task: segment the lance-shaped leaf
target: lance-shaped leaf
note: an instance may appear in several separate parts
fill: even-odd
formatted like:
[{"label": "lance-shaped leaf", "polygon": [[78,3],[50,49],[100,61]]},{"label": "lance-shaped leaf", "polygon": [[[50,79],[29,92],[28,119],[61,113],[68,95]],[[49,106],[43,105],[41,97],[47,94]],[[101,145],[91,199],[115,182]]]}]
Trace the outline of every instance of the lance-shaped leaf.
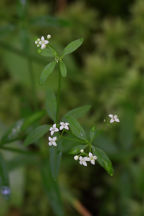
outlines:
[{"label": "lance-shaped leaf", "polygon": [[97,157],[97,162],[107,171],[109,175],[113,176],[114,171],[113,168],[111,160],[109,158],[103,150],[99,148],[93,146],[93,151],[94,153]]},{"label": "lance-shaped leaf", "polygon": [[85,140],[87,140],[85,131],[84,130],[80,124],[76,119],[71,116],[67,116],[66,119],[68,120],[70,128],[73,134],[74,135],[80,139],[83,140],[87,141]]},{"label": "lance-shaped leaf", "polygon": [[66,77],[67,73],[67,69],[63,61],[60,61],[59,65],[61,74],[63,77]]},{"label": "lance-shaped leaf", "polygon": [[57,107],[56,97],[54,93],[51,89],[47,89],[46,94],[46,110],[49,116],[54,122],[56,121],[56,117]]},{"label": "lance-shaped leaf", "polygon": [[[57,179],[60,167],[61,160],[62,154],[62,152],[56,147],[52,146],[51,148],[50,146],[50,157],[49,155],[50,161],[50,168],[52,176],[54,179],[55,180]],[[60,145],[60,141],[59,140],[58,145]]]},{"label": "lance-shaped leaf", "polygon": [[80,38],[80,39],[75,40],[71,42],[64,48],[63,55],[62,56],[68,55],[69,54],[73,52],[80,47],[84,40],[82,39],[84,38]]},{"label": "lance-shaped leaf", "polygon": [[53,71],[55,67],[56,63],[56,61],[53,61],[51,62],[45,67],[40,76],[40,84],[42,84],[46,81],[49,76]]},{"label": "lance-shaped leaf", "polygon": [[64,216],[64,215],[61,199],[58,183],[57,185],[57,181],[54,180],[51,173],[49,165],[49,161],[48,158],[46,159],[42,162],[41,170],[43,183],[45,191],[46,192],[49,199],[49,201],[51,205],[56,216]]},{"label": "lance-shaped leaf", "polygon": [[6,162],[3,157],[1,153],[0,154],[0,185],[1,187],[5,186],[9,187],[9,180],[7,166]]},{"label": "lance-shaped leaf", "polygon": [[71,116],[75,118],[79,118],[83,116],[90,110],[91,106],[92,105],[86,105],[73,109],[65,114],[63,118],[64,120],[67,116]]},{"label": "lance-shaped leaf", "polygon": [[42,125],[38,127],[31,131],[29,135],[27,137],[24,142],[24,145],[27,146],[31,144],[36,142],[47,133],[48,133],[48,131],[50,127],[49,125]]}]

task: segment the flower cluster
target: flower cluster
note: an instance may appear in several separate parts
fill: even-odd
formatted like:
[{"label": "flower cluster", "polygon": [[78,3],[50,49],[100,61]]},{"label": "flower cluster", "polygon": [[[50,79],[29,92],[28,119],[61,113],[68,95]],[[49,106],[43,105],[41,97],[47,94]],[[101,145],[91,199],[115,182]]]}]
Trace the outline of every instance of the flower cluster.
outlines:
[{"label": "flower cluster", "polygon": [[[38,47],[42,48],[40,49],[45,49],[47,44],[49,43],[49,40],[46,40],[43,35],[42,37],[37,39],[35,42],[35,43],[37,46]],[[47,39],[50,39],[51,37],[51,36],[49,33],[47,36]]]},{"label": "flower cluster", "polygon": [[110,123],[116,122],[120,122],[120,121],[117,115],[110,114],[108,115],[110,118]]},{"label": "flower cluster", "polygon": [[[57,128],[56,123],[52,125],[52,126],[49,131],[50,131],[50,135],[53,136],[54,134],[55,133],[59,131],[60,131],[64,130],[62,129],[69,130],[69,123],[65,122],[60,122],[59,128]],[[57,137],[56,136],[52,137],[49,136],[48,139],[49,140],[48,145],[51,146],[57,146],[56,139],[57,141]]]},{"label": "flower cluster", "polygon": [[[93,165],[95,165],[95,160],[97,160],[97,156],[93,155],[90,151],[88,155],[89,156],[83,156],[80,154],[81,155],[76,155],[74,156],[74,160],[79,160],[80,165],[87,166],[87,162],[89,162]],[[80,153],[84,153],[84,150],[82,149],[81,148]]]}]

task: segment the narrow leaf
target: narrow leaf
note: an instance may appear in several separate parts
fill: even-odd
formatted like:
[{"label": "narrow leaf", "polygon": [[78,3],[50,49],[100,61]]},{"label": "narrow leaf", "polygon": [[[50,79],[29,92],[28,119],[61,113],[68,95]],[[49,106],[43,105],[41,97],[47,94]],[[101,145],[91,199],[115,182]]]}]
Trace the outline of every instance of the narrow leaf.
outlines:
[{"label": "narrow leaf", "polygon": [[51,205],[56,216],[64,216],[63,208],[62,205],[60,193],[58,183],[57,185],[57,181],[54,180],[51,174],[49,165],[49,161],[50,160],[46,159],[42,162],[41,170],[42,174],[42,178],[45,191],[46,192],[49,199],[49,201]]},{"label": "narrow leaf", "polygon": [[82,38],[75,40],[71,42],[64,48],[63,55],[64,56],[73,52],[80,47],[83,42],[83,38]]},{"label": "narrow leaf", "polygon": [[85,131],[84,130],[81,126],[79,122],[74,118],[71,116],[67,116],[66,119],[68,120],[70,128],[73,134],[74,135],[80,139],[85,140],[87,140],[86,137]]},{"label": "narrow leaf", "polygon": [[47,133],[48,133],[48,131],[50,127],[49,125],[42,125],[38,127],[31,131],[30,133],[27,137],[24,142],[24,145],[27,146],[31,144],[36,142],[37,141]]},{"label": "narrow leaf", "polygon": [[59,65],[61,74],[63,77],[66,77],[67,73],[67,69],[63,61],[60,61]]},{"label": "narrow leaf", "polygon": [[[61,161],[62,153],[62,152],[57,149],[59,148],[54,147],[50,147],[50,157],[49,155],[50,159],[50,167],[52,175],[52,176],[54,179],[55,180],[57,179],[59,171]],[[59,146],[59,143],[58,144]]]},{"label": "narrow leaf", "polygon": [[57,62],[53,61],[51,62],[45,67],[40,76],[40,84],[42,84],[46,81],[49,76],[53,71],[55,67],[56,63]]},{"label": "narrow leaf", "polygon": [[9,180],[7,167],[6,162],[3,157],[1,153],[0,154],[0,184],[1,188],[3,186],[9,186]]},{"label": "narrow leaf", "polygon": [[92,105],[86,105],[73,109],[65,114],[63,118],[63,119],[67,117],[67,116],[71,116],[75,118],[79,118],[83,116],[90,110],[91,106]]},{"label": "narrow leaf", "polygon": [[93,146],[94,153],[97,157],[97,160],[100,165],[107,171],[109,175],[113,176],[114,171],[113,168],[112,164],[109,158],[103,150],[99,148]]},{"label": "narrow leaf", "polygon": [[54,122],[56,121],[56,117],[57,107],[56,97],[54,93],[51,89],[47,89],[46,94],[46,110],[49,116]]}]

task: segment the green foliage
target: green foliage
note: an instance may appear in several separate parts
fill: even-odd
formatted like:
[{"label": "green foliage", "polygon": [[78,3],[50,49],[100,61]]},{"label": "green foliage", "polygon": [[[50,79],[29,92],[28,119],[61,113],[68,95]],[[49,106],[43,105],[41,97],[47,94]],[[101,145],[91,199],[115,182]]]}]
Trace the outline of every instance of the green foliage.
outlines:
[{"label": "green foliage", "polygon": [[64,48],[63,55],[62,56],[68,55],[69,54],[73,52],[81,46],[83,42],[83,38],[82,38],[75,40],[71,42]]},{"label": "green foliage", "polygon": [[56,65],[56,63],[57,62],[53,61],[49,63],[44,69],[41,74],[40,79],[40,84],[44,84],[49,76],[53,71]]},{"label": "green foliage", "polygon": [[0,188],[3,186],[9,186],[9,180],[8,171],[7,167],[6,162],[3,157],[1,153],[0,155]]},{"label": "green foliage", "polygon": [[43,125],[39,126],[31,131],[27,137],[24,142],[24,145],[27,146],[31,144],[36,142],[47,133],[48,133],[48,131],[50,127],[49,125]]},{"label": "green foliage", "polygon": [[63,117],[63,119],[67,118],[68,116],[72,116],[74,118],[78,118],[82,117],[90,110],[91,106],[92,105],[85,105],[80,107],[79,107],[72,110],[66,113]]},{"label": "green foliage", "polygon": [[110,160],[106,154],[102,149],[95,147],[93,147],[94,154],[97,156],[97,160],[100,165],[107,171],[109,175],[113,176],[114,172],[111,161]]},{"label": "green foliage", "polygon": [[67,69],[63,61],[60,61],[59,65],[61,74],[64,78],[65,77],[67,76]]},{"label": "green foliage", "polygon": [[56,120],[57,104],[56,97],[54,93],[51,89],[47,89],[46,94],[46,110],[50,118],[55,122]]}]

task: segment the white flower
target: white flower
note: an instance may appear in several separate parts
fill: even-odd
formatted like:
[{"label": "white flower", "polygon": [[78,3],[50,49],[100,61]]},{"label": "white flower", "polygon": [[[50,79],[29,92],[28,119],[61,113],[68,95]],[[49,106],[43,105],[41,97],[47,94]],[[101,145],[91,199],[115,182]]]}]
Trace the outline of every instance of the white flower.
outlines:
[{"label": "white flower", "polygon": [[116,122],[120,122],[120,121],[117,115],[110,114],[108,115],[110,118],[110,123]]},{"label": "white flower", "polygon": [[76,154],[74,157],[74,160],[78,160],[79,158],[78,154],[77,156]]},{"label": "white flower", "polygon": [[48,145],[50,146],[54,145],[52,146],[57,146],[56,142],[55,142],[57,139],[57,137],[53,137],[52,139],[52,137],[48,137],[49,142]]},{"label": "white flower", "polygon": [[67,129],[65,130],[69,130],[69,123],[65,122],[60,122],[60,130]]},{"label": "white flower", "polygon": [[[45,49],[47,44],[50,42],[47,40],[46,41],[43,35],[40,40],[40,38],[39,38],[35,41],[35,45],[36,43],[37,47],[41,47],[41,49]],[[51,36],[49,33],[47,36],[47,39],[50,39],[51,37]]]},{"label": "white flower", "polygon": [[89,158],[88,157],[84,157],[80,156],[79,159],[80,161],[78,162],[82,165],[87,166],[87,161],[89,161]]},{"label": "white flower", "polygon": [[97,158],[97,156],[93,155],[90,151],[89,154],[89,159],[91,164],[95,165],[95,161]]},{"label": "white flower", "polygon": [[50,39],[51,37],[51,35],[49,33],[47,36],[47,39]]},{"label": "white flower", "polygon": [[85,151],[82,149],[79,151],[82,153]]},{"label": "white flower", "polygon": [[41,45],[41,49],[42,49],[46,48],[46,44],[50,43],[49,42],[48,40],[45,40],[44,36],[42,36],[40,41],[39,44]]},{"label": "white flower", "polygon": [[56,124],[52,124],[54,125],[50,128],[51,136],[56,132],[60,131],[59,130],[56,126]]}]

